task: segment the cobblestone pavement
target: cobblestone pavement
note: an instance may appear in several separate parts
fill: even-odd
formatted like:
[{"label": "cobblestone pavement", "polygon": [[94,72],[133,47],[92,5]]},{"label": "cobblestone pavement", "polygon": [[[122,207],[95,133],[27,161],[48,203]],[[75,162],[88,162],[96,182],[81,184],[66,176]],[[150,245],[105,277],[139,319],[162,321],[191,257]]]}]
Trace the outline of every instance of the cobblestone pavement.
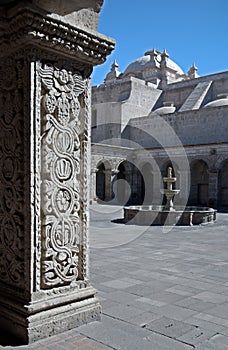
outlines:
[{"label": "cobblestone pavement", "polygon": [[123,213],[121,207],[93,204],[91,208],[90,258],[91,282],[96,287],[103,311],[101,322],[94,322],[56,336],[40,341],[28,346],[8,346],[4,342],[0,343],[0,349],[40,349],[67,350],[75,349],[86,350],[106,350],[110,349],[123,350],[186,350],[190,349],[205,350],[228,350],[228,214],[218,214],[216,224],[187,227],[178,227],[170,228],[124,225],[121,220]]}]

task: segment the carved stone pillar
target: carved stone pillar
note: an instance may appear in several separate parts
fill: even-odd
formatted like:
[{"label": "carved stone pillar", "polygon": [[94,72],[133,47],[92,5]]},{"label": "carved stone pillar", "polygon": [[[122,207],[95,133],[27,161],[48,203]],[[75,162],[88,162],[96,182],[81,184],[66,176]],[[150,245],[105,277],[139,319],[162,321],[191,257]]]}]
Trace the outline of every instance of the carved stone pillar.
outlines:
[{"label": "carved stone pillar", "polygon": [[75,0],[59,1],[55,12],[55,1],[34,0],[27,2],[10,2],[0,7],[0,138],[1,150],[0,185],[0,325],[1,333],[6,329],[26,343],[67,330],[100,317],[100,306],[95,296],[96,292],[89,282],[88,269],[88,209],[89,195],[88,180],[90,168],[90,77],[93,66],[102,63],[114,47],[113,41],[95,33],[98,16],[102,1],[96,0],[79,1]]}]

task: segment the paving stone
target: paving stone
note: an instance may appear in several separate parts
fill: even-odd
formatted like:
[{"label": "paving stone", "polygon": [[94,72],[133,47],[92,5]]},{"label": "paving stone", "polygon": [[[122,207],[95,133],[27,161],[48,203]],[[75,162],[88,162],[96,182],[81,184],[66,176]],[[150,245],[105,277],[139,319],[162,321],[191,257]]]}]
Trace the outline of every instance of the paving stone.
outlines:
[{"label": "paving stone", "polygon": [[166,304],[170,304],[183,299],[183,295],[176,294],[173,292],[163,291],[159,291],[161,292],[152,293],[150,297],[152,299],[158,301],[164,302]]},{"label": "paving stone", "polygon": [[166,305],[162,307],[160,307],[156,312],[167,317],[170,317],[176,320],[182,321],[196,314],[197,314],[197,312],[192,310],[174,305]]},{"label": "paving stone", "polygon": [[145,325],[155,320],[160,318],[161,316],[155,313],[151,312],[144,312],[140,314],[136,316],[138,317],[129,318],[127,321],[132,324],[142,327],[147,326]]},{"label": "paving stone", "polygon": [[166,289],[166,292],[170,292],[181,295],[182,296],[189,296],[197,294],[201,291],[200,290],[195,288],[192,288],[188,286],[176,286]]},{"label": "paving stone", "polygon": [[223,318],[227,320],[228,320],[228,303],[224,303],[222,304],[217,306],[213,308],[211,308],[207,310],[207,314],[213,315],[219,317]]},{"label": "paving stone", "polygon": [[219,325],[209,321],[197,318],[194,316],[191,317],[185,320],[185,323],[187,323],[198,327],[209,331],[221,332],[224,328],[225,329],[227,328],[222,325]]},{"label": "paving stone", "polygon": [[168,304],[165,302],[160,301],[156,300],[146,297],[140,297],[142,298],[138,298],[137,301],[143,303],[158,307],[164,306]]},{"label": "paving stone", "polygon": [[190,298],[186,298],[179,301],[175,302],[175,305],[188,308],[189,309],[196,311],[202,311],[211,309],[215,307],[217,305],[214,303],[206,302],[200,301],[202,300],[197,300],[191,297]]},{"label": "paving stone", "polygon": [[227,350],[228,348],[228,347],[220,344],[214,344],[209,341],[205,341],[204,343],[197,346],[196,347],[197,350]]},{"label": "paving stone", "polygon": [[220,293],[215,293],[208,291],[204,291],[192,297],[194,298],[202,300],[202,301],[216,303],[220,304],[225,302],[228,301],[228,295],[218,294]]},{"label": "paving stone", "polygon": [[[111,312],[113,316],[102,315],[102,321],[88,324],[55,337],[52,337],[25,347],[19,347],[18,350],[57,350],[57,345],[62,349],[63,344],[65,350],[77,349],[84,350],[186,350],[193,349],[193,344],[197,350],[227,350],[228,324],[228,292],[228,282],[219,282],[210,274],[210,270],[221,269],[222,274],[227,268],[227,253],[228,249],[227,230],[228,221],[223,221],[228,215],[218,213],[218,222],[214,225],[203,227],[177,227],[167,234],[163,233],[161,228],[150,227],[134,241],[129,241],[127,245],[98,249],[91,248],[90,265],[92,285],[98,289],[98,294],[104,313]],[[155,324],[159,319],[171,320],[174,325],[164,329],[171,334],[161,335],[162,325],[156,329]],[[96,234],[97,241],[106,239],[104,235],[99,236],[99,232],[94,233],[92,223],[90,235]],[[132,236],[136,236],[138,227],[131,224]],[[17,348],[5,346],[0,345],[0,350],[12,350]],[[100,226],[105,225],[107,233],[110,225],[100,221]],[[109,220],[112,219],[112,208],[107,206],[109,211]],[[121,231],[123,226],[116,224]],[[153,324],[154,330],[148,329]]]},{"label": "paving stone", "polygon": [[220,329],[219,333],[224,335],[227,336],[228,336],[228,327],[222,327],[224,328]]},{"label": "paving stone", "polygon": [[118,289],[123,289],[127,288],[131,286],[134,286],[138,284],[141,284],[141,281],[137,280],[131,280],[127,278],[123,278],[121,279],[111,280],[111,281],[100,283],[102,285],[113,288]]},{"label": "paving stone", "polygon": [[118,303],[129,304],[130,302],[134,303],[134,302],[137,298],[137,296],[130,293],[126,292],[122,290],[118,291],[116,291],[108,293],[106,293],[106,300],[117,301]]},{"label": "paving stone", "polygon": [[151,322],[146,325],[146,328],[158,333],[162,334],[175,339],[188,332],[196,328],[192,325],[166,317],[162,317],[159,319],[155,320]]},{"label": "paving stone", "polygon": [[214,335],[212,338],[211,336],[210,342],[215,344],[224,345],[228,347],[228,337],[221,334],[218,334]]},{"label": "paving stone", "polygon": [[142,313],[143,312],[139,309],[137,309],[132,306],[118,305],[119,306],[114,306],[106,309],[103,313],[106,315],[107,315],[123,320],[127,320],[137,316],[138,315]]},{"label": "paving stone", "polygon": [[151,295],[151,287],[149,286],[147,286],[142,283],[143,284],[139,284],[133,287],[132,286],[127,288],[126,287],[126,291],[132,294],[134,294],[140,296],[146,296]]},{"label": "paving stone", "polygon": [[208,341],[203,344],[199,345],[200,346],[196,348],[199,350],[203,350],[205,349],[214,350],[227,350],[228,348],[228,337],[225,336],[221,334],[217,334],[213,336],[212,336],[209,341]]},{"label": "paving stone", "polygon": [[189,344],[194,345],[194,346],[208,340],[213,336],[216,335],[216,331],[212,330],[209,331],[199,327],[195,328],[179,337],[178,336],[178,340],[182,341]]},{"label": "paving stone", "polygon": [[221,318],[216,316],[213,316],[209,314],[205,313],[198,313],[200,314],[195,314],[194,317],[197,318],[213,323],[227,327],[228,327],[228,320],[226,319]]},{"label": "paving stone", "polygon": [[[138,309],[142,310],[142,312],[144,311],[156,313],[157,309],[158,311],[159,309],[158,303],[155,302],[149,298],[145,297],[140,297],[134,301],[130,301],[128,304],[133,306]],[[146,302],[144,302],[148,300],[151,301],[150,303]]]},{"label": "paving stone", "polygon": [[182,343],[158,334],[153,333],[149,330],[119,321],[107,316],[104,316],[104,321],[102,325],[98,322],[94,322],[85,326],[79,327],[79,332],[87,336],[111,347],[115,349],[134,350],[140,350],[138,349],[149,350],[153,349],[160,350],[168,350],[172,349],[179,350],[188,350],[192,349],[192,347]]},{"label": "paving stone", "polygon": [[106,312],[106,310],[112,307],[116,307],[121,305],[121,304],[115,301],[110,300],[106,300],[101,302],[102,312]]}]

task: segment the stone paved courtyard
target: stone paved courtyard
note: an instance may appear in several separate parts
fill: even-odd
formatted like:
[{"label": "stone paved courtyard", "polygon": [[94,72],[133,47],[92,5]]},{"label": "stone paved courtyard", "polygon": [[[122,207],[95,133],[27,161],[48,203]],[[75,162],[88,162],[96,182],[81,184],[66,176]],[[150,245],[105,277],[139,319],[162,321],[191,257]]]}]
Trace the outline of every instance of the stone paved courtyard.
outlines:
[{"label": "stone paved courtyard", "polygon": [[91,209],[90,257],[91,263],[91,278],[93,286],[98,290],[100,300],[103,309],[102,322],[95,322],[47,339],[40,341],[28,346],[7,346],[2,336],[0,349],[42,349],[69,350],[73,349],[88,350],[106,350],[110,349],[121,350],[186,350],[190,349],[207,350],[219,350],[228,349],[228,214],[218,214],[216,223],[202,226],[165,228],[124,225],[121,220],[123,213],[121,207],[92,204]]}]

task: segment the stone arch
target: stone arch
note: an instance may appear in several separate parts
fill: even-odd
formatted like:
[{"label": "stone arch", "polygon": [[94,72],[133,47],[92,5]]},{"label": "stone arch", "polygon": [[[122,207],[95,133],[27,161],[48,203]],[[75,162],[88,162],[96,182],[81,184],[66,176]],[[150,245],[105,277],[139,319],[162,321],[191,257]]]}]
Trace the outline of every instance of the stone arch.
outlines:
[{"label": "stone arch", "polygon": [[127,171],[131,171],[132,169],[132,164],[129,160],[125,159],[122,159],[117,162],[119,163],[116,163],[116,167],[118,170],[119,172],[120,170],[121,167],[123,170],[123,168]]},{"label": "stone arch", "polygon": [[177,176],[178,171],[178,167],[176,163],[169,161],[171,160],[167,160],[162,164],[161,169],[161,173],[162,177],[166,177],[167,176],[168,168],[171,167],[172,169],[172,176]]},{"label": "stone arch", "polygon": [[218,206],[219,210],[228,212],[228,159],[227,159],[223,161],[219,170],[218,179]]},{"label": "stone arch", "polygon": [[189,200],[189,204],[192,205],[206,206],[208,205],[209,193],[209,168],[208,164],[205,160],[201,159],[196,159],[191,162],[190,166],[191,176],[191,183]]},{"label": "stone arch", "polygon": [[115,202],[122,205],[139,204],[141,199],[140,197],[139,184],[141,180],[141,175],[139,170],[137,166],[127,160],[123,160],[118,163],[117,168],[117,173],[113,181],[113,191],[115,198]]},{"label": "stone arch", "polygon": [[139,168],[141,176],[141,180],[140,185],[139,194],[141,202],[146,205],[148,204],[152,204],[153,200],[153,193],[154,181],[153,168],[151,163],[147,161],[143,161],[145,162],[140,163]]},{"label": "stone arch", "polygon": [[103,160],[103,159],[98,162],[97,166],[96,179],[96,196],[99,202],[100,201],[108,201],[111,199],[110,196],[110,191],[111,193],[110,186],[110,180],[109,180],[111,172],[111,165],[109,161],[107,160]]},{"label": "stone arch", "polygon": [[124,160],[118,164],[118,169],[117,167],[118,172],[116,178],[116,180],[113,185],[115,195],[117,203],[120,204],[124,205],[130,202],[132,183],[132,167],[131,163],[126,160]]}]

